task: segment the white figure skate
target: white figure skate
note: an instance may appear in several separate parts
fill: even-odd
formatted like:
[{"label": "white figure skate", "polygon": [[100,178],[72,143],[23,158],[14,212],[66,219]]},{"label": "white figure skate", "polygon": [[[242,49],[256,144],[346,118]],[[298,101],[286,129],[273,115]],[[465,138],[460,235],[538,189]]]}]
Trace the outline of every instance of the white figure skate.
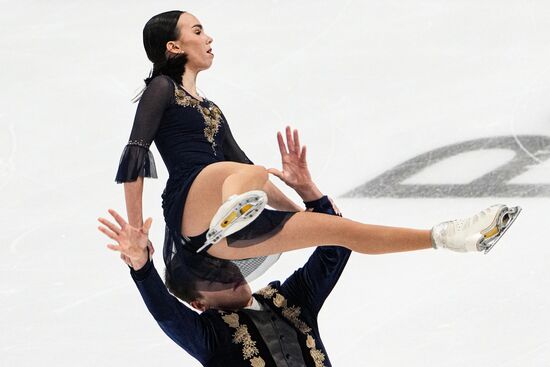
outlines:
[{"label": "white figure skate", "polygon": [[246,226],[258,217],[268,201],[266,193],[260,190],[253,190],[237,195],[232,195],[222,204],[212,219],[209,230],[206,235],[206,241],[204,245],[196,251],[197,253],[201,251],[211,244],[215,244],[225,237],[236,232]]},{"label": "white figure skate", "polygon": [[441,223],[433,227],[432,232],[432,241],[434,248],[446,248],[457,252],[478,251],[482,251],[486,254],[492,249],[516,219],[521,211],[520,206],[510,207],[501,204],[499,205],[494,205],[484,210],[469,218],[455,220]]}]

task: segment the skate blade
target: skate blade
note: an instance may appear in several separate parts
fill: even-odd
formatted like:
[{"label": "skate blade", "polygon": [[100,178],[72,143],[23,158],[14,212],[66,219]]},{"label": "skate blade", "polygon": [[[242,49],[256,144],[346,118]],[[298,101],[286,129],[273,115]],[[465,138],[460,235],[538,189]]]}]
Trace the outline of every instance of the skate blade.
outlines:
[{"label": "skate blade", "polygon": [[491,230],[484,234],[484,238],[479,245],[480,251],[484,251],[484,254],[486,254],[493,248],[515,221],[519,215],[522,209],[518,206],[508,208],[502,211],[499,216],[496,224]]},{"label": "skate blade", "polygon": [[228,232],[233,225],[243,221],[248,221],[245,225],[247,225],[255,219],[266,204],[266,200],[260,196],[252,196],[236,204],[230,212],[219,224],[210,229],[206,236],[207,238],[204,245],[199,248],[196,253],[200,252],[210,245],[219,242],[224,237],[225,237],[237,231]]}]

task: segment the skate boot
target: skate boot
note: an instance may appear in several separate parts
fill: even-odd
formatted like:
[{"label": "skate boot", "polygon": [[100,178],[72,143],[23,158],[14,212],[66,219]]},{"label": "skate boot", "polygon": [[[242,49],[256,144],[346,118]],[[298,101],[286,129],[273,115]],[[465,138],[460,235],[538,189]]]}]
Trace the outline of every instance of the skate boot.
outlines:
[{"label": "skate boot", "polygon": [[260,190],[253,190],[237,195],[232,195],[222,204],[212,219],[209,230],[206,235],[206,241],[204,245],[196,251],[198,253],[210,245],[218,242],[223,238],[231,234],[236,232],[246,226],[258,217],[267,203],[267,196],[265,192]]},{"label": "skate boot", "polygon": [[478,251],[487,254],[496,244],[515,220],[521,211],[519,206],[513,207],[509,207],[505,205],[494,205],[470,217],[441,223],[433,227],[432,232],[432,243],[435,249],[444,248],[459,252]]}]

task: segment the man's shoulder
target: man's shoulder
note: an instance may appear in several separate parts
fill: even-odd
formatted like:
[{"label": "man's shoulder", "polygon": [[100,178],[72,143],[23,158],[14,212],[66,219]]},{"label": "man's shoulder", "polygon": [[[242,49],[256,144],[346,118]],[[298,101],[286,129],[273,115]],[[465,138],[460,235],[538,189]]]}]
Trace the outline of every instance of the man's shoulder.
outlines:
[{"label": "man's shoulder", "polygon": [[279,303],[286,303],[288,299],[289,304],[298,305],[299,302],[297,298],[287,292],[287,289],[282,285],[280,281],[272,281],[266,286],[254,292],[255,297],[261,301],[269,303],[273,302],[277,308]]},{"label": "man's shoulder", "polygon": [[281,282],[277,280],[271,282],[266,286],[253,293],[257,295],[264,297],[271,297],[274,293],[279,291],[281,288]]}]

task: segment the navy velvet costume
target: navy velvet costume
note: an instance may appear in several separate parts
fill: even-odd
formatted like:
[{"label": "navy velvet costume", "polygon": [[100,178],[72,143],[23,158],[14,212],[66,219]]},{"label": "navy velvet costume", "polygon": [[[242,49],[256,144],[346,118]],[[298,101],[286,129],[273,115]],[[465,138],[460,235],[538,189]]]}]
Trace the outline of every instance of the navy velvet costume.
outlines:
[{"label": "navy velvet costume", "polygon": [[[317,248],[303,267],[296,271],[282,283],[273,282],[253,295],[258,302],[264,309],[260,311],[245,309],[234,311],[227,311],[210,309],[200,314],[189,309],[169,293],[151,261],[138,271],[131,270],[131,274],[148,309],[164,332],[175,342],[205,366],[291,367],[296,366],[304,366],[327,367],[331,365],[320,337],[317,322],[317,316],[326,298],[330,293],[338,280],[352,252],[344,247],[328,246]],[[334,209],[325,195],[321,199],[305,204],[316,212],[335,215]]]},{"label": "navy velvet costume", "polygon": [[[181,226],[185,202],[192,182],[204,167],[215,162],[232,161],[249,164],[253,164],[236,143],[226,120],[218,106],[206,99],[200,100],[192,96],[170,78],[162,75],[151,80],[141,97],[136,113],[129,141],[122,154],[116,178],[117,183],[135,181],[138,176],[157,178],[154,159],[149,149],[150,145],[154,141],[169,172],[169,178],[162,196],[162,203],[166,227],[164,247],[165,261],[167,266],[181,245],[195,250],[204,244],[206,231],[198,236],[190,237],[182,235]],[[266,209],[250,225],[226,237],[229,245],[243,244],[248,245],[263,241],[278,232],[284,224],[295,212],[278,211]],[[236,261],[246,277],[254,272],[267,257],[262,257],[252,261]],[[221,281],[217,275],[214,280]],[[257,271],[254,276],[261,275]]]}]

